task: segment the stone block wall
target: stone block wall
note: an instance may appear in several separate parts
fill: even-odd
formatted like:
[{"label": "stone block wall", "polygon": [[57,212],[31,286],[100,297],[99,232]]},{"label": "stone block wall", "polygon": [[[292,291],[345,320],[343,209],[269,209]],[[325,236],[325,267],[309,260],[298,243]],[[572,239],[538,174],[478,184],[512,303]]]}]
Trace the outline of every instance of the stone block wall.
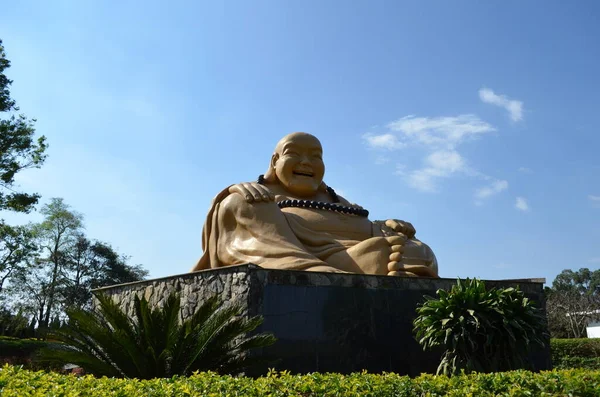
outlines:
[{"label": "stone block wall", "polygon": [[103,293],[113,298],[128,315],[132,316],[134,312],[133,303],[135,295],[146,298],[151,306],[162,306],[169,295],[174,292],[180,294],[181,306],[181,318],[185,321],[194,313],[200,302],[218,294],[223,301],[231,301],[237,299],[241,302],[245,313],[248,309],[248,294],[250,286],[248,266],[234,266],[225,268],[207,271],[190,273],[162,278],[112,286],[96,289],[93,293]]},{"label": "stone block wall", "polygon": [[[307,272],[264,269],[254,265],[240,265],[103,288],[95,291],[111,295],[127,313],[133,314],[133,294],[146,297],[152,305],[161,305],[170,292],[179,292],[182,305],[181,318],[187,319],[202,300],[216,294],[226,301],[237,299],[241,301],[246,316],[261,315],[265,319],[258,332],[271,332],[279,339],[274,346],[253,353],[271,361],[268,367],[300,373],[317,371],[349,373],[366,369],[370,372],[394,372],[416,376],[423,372],[435,372],[442,352],[424,352],[413,337],[412,322],[416,316],[416,306],[424,300],[424,295],[433,296],[439,288],[448,290],[456,283],[456,279],[438,279]],[[506,280],[502,281],[485,281],[488,287],[519,287],[527,297],[545,309],[542,280]],[[536,370],[551,368],[549,347],[532,351],[530,358]],[[257,370],[256,375],[267,370],[263,368]]]}]

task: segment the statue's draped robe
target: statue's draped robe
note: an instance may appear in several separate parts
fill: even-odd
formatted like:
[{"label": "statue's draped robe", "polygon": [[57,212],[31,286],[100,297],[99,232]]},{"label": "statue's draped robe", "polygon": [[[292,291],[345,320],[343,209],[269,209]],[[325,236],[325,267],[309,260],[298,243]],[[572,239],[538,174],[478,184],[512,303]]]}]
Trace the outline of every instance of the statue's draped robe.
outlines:
[{"label": "statue's draped robe", "polygon": [[[218,194],[213,201],[203,229],[203,247],[204,253],[192,271],[238,264],[252,263],[267,268],[295,270],[303,270],[316,266],[327,266],[327,258],[333,254],[347,249],[373,236],[373,224],[366,218],[324,210],[304,208],[289,208],[279,209],[275,202],[246,203],[240,194],[230,194],[227,188]],[[340,197],[340,205],[350,205],[347,201]],[[288,199],[284,196],[277,196],[276,201]]]}]

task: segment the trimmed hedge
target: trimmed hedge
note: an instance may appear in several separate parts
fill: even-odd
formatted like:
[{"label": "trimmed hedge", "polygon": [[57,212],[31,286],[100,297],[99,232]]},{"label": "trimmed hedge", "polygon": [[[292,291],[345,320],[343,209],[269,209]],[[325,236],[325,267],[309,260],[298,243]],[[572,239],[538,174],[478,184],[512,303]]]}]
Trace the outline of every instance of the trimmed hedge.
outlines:
[{"label": "trimmed hedge", "polygon": [[51,342],[35,339],[21,339],[12,337],[0,336],[0,365],[6,364],[19,365],[23,366],[28,369],[35,370],[51,369],[58,370],[61,366],[54,363],[40,363],[35,360],[38,351],[48,346],[57,344],[57,342]]},{"label": "trimmed hedge", "polygon": [[48,342],[42,340],[32,339],[21,339],[12,337],[0,336],[0,357],[29,357],[31,356],[40,349],[47,346]]},{"label": "trimmed hedge", "polygon": [[348,375],[314,373],[305,375],[293,375],[273,372],[264,377],[255,379],[243,377],[220,376],[214,373],[200,373],[187,378],[181,377],[148,380],[83,377],[53,373],[33,372],[7,365],[0,369],[0,394],[4,397],[39,396],[51,395],[58,396],[214,396],[296,396],[300,397],[319,396],[446,396],[506,396],[557,395],[600,396],[600,371],[578,370],[565,370],[536,373],[521,370],[501,373],[460,375],[449,378],[445,376],[423,375],[414,379],[394,374],[379,375],[364,373]]},{"label": "trimmed hedge", "polygon": [[600,338],[583,338],[579,339],[551,339],[551,355],[553,366],[558,369],[575,368],[582,368],[600,370]]}]

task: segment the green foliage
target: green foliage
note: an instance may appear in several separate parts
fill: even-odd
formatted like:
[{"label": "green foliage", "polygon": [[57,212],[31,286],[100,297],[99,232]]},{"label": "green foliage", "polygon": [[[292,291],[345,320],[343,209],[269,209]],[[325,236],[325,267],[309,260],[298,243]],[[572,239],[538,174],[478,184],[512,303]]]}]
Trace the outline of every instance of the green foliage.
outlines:
[{"label": "green foliage", "polygon": [[437,373],[454,374],[460,370],[484,372],[500,371],[521,368],[528,368],[527,356],[531,345],[544,345],[546,337],[545,322],[541,312],[526,298],[520,290],[513,288],[498,289],[494,288],[487,290],[484,283],[476,279],[468,279],[464,281],[458,280],[456,285],[449,291],[437,290],[437,299],[430,297],[416,309],[418,315],[414,322],[414,327],[419,343],[426,349],[444,348],[444,352]]},{"label": "green foliage", "polygon": [[255,379],[244,377],[221,376],[212,372],[198,373],[188,377],[177,377],[147,380],[106,378],[99,379],[92,376],[75,377],[70,375],[26,371],[18,367],[6,366],[0,369],[0,389],[3,397],[43,396],[47,395],[103,397],[112,396],[151,396],[155,397],[178,396],[225,396],[256,397],[260,396],[327,397],[339,396],[372,397],[447,396],[461,397],[468,396],[488,397],[495,396],[539,396],[544,395],[594,397],[600,395],[600,371],[566,370],[536,373],[521,371],[487,374],[460,375],[452,377],[425,375],[412,379],[408,377],[388,373],[379,375],[364,373],[357,373],[349,375],[315,373],[304,375],[295,375],[273,372],[266,376]]},{"label": "green foliage", "polygon": [[248,319],[241,316],[242,308],[238,304],[222,305],[217,297],[206,300],[191,318],[180,323],[180,299],[173,293],[166,300],[162,308],[150,308],[145,298],[140,299],[136,296],[134,301],[135,317],[129,318],[110,297],[98,295],[99,311],[89,311],[74,309],[67,311],[70,320],[68,327],[48,333],[50,338],[63,342],[68,348],[56,350],[49,349],[43,352],[42,359],[77,364],[92,374],[145,379],[189,374],[197,370],[213,370],[222,373],[237,373],[253,363],[248,353],[250,349],[267,346],[275,342],[275,338],[269,334],[260,334],[248,337],[246,333],[253,331],[262,323],[262,318],[256,317]]},{"label": "green foliage", "polygon": [[[0,119],[0,210],[9,210],[28,213],[38,201],[39,195],[15,191],[15,176],[18,172],[30,168],[39,168],[44,162],[46,157],[44,153],[47,147],[44,135],[34,140],[35,131],[32,120],[28,120],[24,115],[12,115],[7,119]],[[10,65],[0,39],[0,112],[6,112],[13,113],[18,110],[15,101],[11,99],[9,88],[12,81],[7,78],[4,72]]]},{"label": "green foliage", "polygon": [[553,366],[560,369],[573,368],[583,368],[600,370],[600,339],[588,338],[582,338],[578,339],[551,339],[551,354]]}]

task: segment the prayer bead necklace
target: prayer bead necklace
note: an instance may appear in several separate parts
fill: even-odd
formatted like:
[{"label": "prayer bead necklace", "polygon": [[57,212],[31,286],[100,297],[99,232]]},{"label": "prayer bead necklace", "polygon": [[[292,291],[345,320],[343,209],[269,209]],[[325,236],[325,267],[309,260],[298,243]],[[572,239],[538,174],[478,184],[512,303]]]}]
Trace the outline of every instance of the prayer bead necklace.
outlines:
[{"label": "prayer bead necklace", "polygon": [[351,207],[338,204],[323,202],[319,201],[305,200],[291,200],[286,200],[280,201],[276,204],[281,208],[295,207],[302,208],[309,208],[325,210],[334,211],[346,214],[355,215],[363,217],[368,217],[369,211],[361,208]]},{"label": "prayer bead necklace", "polygon": [[[284,200],[277,202],[278,208],[287,208],[291,207],[308,208],[333,211],[351,215],[356,215],[362,217],[368,217],[369,211],[365,209],[341,205],[336,203],[340,201],[332,187],[327,187],[327,191],[331,196],[334,203],[330,203],[310,200]],[[264,185],[264,175],[259,175],[257,182]]]}]

